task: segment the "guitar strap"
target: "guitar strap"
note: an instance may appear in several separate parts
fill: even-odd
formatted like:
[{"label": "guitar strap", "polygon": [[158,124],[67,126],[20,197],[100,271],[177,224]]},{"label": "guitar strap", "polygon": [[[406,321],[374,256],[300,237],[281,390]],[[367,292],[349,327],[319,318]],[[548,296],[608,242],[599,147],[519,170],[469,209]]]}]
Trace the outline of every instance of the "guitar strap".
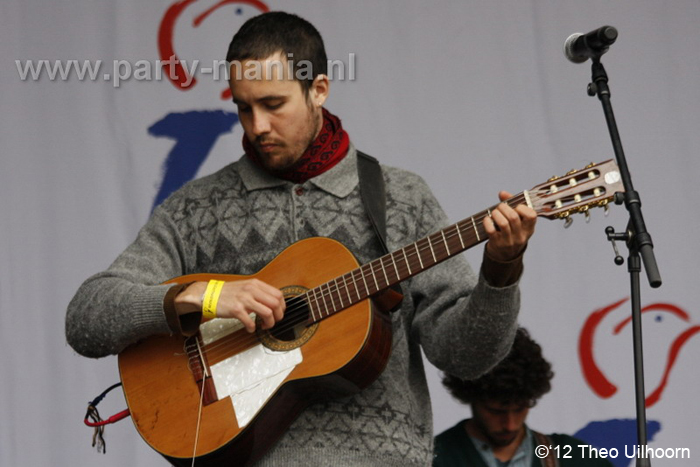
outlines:
[{"label": "guitar strap", "polygon": [[553,444],[552,439],[548,436],[538,432],[532,431],[537,445],[543,445],[549,447],[547,454],[544,458],[541,458],[542,467],[559,467],[559,463],[554,449],[552,448]]},{"label": "guitar strap", "polygon": [[361,197],[366,211],[375,232],[380,242],[384,254],[389,253],[386,242],[386,196],[384,182],[380,165],[377,159],[364,153],[357,151],[357,161],[360,191]]},{"label": "guitar strap", "polygon": [[[358,150],[357,153],[357,162],[360,192],[364,207],[385,255],[389,253],[386,241],[386,194],[384,181],[380,165],[377,159]],[[401,295],[400,283],[390,288]],[[398,305],[391,310],[393,311],[398,310]]]}]

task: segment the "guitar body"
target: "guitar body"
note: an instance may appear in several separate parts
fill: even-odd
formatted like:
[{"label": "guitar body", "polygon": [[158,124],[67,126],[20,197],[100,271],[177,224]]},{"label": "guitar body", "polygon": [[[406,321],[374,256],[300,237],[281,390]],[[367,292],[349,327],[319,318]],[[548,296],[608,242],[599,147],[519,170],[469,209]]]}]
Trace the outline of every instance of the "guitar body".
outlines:
[{"label": "guitar body", "polygon": [[[197,459],[196,465],[247,465],[259,458],[274,444],[304,408],[316,401],[356,393],[376,379],[386,365],[392,344],[390,319],[386,313],[376,310],[369,300],[363,300],[308,327],[308,332],[298,338],[277,339],[274,329],[285,324],[284,319],[271,330],[251,335],[241,328],[222,335],[217,328],[207,340],[200,335],[189,340],[176,336],[155,336],[129,347],[119,355],[119,366],[124,393],[137,430],[148,444],[175,465],[190,465],[193,454]],[[328,238],[311,238],[293,244],[260,271],[250,276],[199,274],[183,276],[168,282],[177,283],[215,279],[229,281],[256,278],[281,289],[304,290],[318,286],[358,266],[356,259],[342,244]],[[266,393],[255,396],[266,400],[257,405],[245,402],[240,409],[235,403],[254,392],[263,384],[253,383],[242,390],[228,394],[224,386],[205,376],[230,361],[235,361],[235,369],[247,364],[245,371],[258,381],[272,382]],[[265,376],[264,369],[256,368],[257,356],[244,360],[248,352],[280,355],[284,372],[275,370],[275,374]],[[222,353],[223,343],[236,341],[246,344],[230,346]],[[229,374],[232,386],[236,386],[237,374]],[[204,378],[197,376],[199,361]],[[190,350],[199,346],[204,350],[200,353]],[[207,325],[230,320],[213,320]]]}]

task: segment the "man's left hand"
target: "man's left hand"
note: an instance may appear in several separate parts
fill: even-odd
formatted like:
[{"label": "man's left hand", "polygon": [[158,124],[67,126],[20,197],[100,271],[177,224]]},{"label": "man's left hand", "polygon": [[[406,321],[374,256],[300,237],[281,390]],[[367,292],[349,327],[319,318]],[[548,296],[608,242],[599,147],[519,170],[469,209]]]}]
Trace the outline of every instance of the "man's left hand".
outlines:
[{"label": "man's left hand", "polygon": [[[484,227],[488,235],[489,240],[486,246],[488,255],[496,261],[507,262],[516,258],[524,251],[528,241],[534,232],[537,218],[536,212],[525,204],[521,204],[514,208],[502,202],[491,213],[491,217],[486,217],[483,222]],[[501,190],[499,197],[501,201],[505,201],[513,196],[509,193]]]}]

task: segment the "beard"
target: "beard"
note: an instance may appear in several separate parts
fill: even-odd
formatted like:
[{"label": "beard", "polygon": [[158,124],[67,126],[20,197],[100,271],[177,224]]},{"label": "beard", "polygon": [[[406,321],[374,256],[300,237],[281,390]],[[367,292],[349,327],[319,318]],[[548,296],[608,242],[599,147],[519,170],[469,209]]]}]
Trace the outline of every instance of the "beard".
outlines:
[{"label": "beard", "polygon": [[519,435],[525,427],[521,427],[519,430],[513,431],[504,431],[494,432],[489,430],[482,421],[477,418],[473,418],[474,426],[477,430],[492,447],[504,447],[509,445],[516,441]]},{"label": "beard", "polygon": [[308,117],[300,135],[292,135],[292,139],[272,138],[266,135],[260,136],[253,141],[253,145],[260,161],[266,169],[275,172],[283,172],[293,168],[316,138],[320,132],[323,122],[320,110],[314,108],[309,106]]},{"label": "beard", "polygon": [[513,443],[517,439],[519,432],[501,432],[497,433],[483,433],[486,438],[491,446],[496,447],[504,447],[509,445]]}]

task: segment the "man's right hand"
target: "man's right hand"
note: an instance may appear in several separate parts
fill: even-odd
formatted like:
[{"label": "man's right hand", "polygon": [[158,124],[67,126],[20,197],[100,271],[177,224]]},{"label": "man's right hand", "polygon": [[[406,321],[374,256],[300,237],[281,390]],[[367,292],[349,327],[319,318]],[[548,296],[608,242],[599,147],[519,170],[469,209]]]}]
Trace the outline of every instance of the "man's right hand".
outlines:
[{"label": "man's right hand", "polygon": [[[254,313],[262,320],[262,329],[270,329],[283,318],[285,309],[285,302],[282,292],[278,289],[258,279],[246,279],[244,280],[226,282],[223,287],[217,303],[217,317],[238,319],[245,327],[247,331],[251,333],[255,331],[255,321],[250,317],[250,313]],[[174,300],[176,312],[180,315],[202,310],[202,298],[208,283],[202,281],[193,283],[177,295]]]}]

